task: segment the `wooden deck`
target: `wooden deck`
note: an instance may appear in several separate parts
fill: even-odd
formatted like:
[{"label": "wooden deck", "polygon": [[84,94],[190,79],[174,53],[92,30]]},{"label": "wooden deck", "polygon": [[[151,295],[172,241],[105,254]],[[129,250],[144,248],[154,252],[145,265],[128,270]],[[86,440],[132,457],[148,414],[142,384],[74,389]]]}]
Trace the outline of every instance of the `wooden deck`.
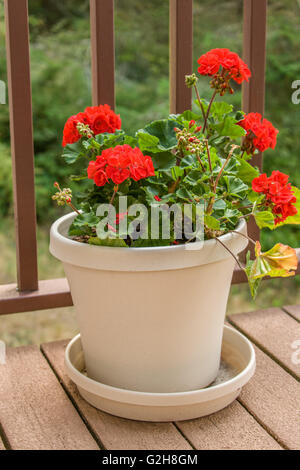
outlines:
[{"label": "wooden deck", "polygon": [[36,346],[22,347],[8,350],[6,364],[0,366],[0,450],[11,449],[76,449],[139,450],[240,449],[300,449],[300,394],[299,379],[300,365],[292,345],[296,340],[300,341],[300,306],[288,306],[281,309],[275,308],[229,317],[229,322],[248,337],[255,346],[257,357],[257,369],[255,375],[236,401],[224,410],[209,417],[177,423],[147,423],[131,421],[111,416],[92,407],[82,399],[64,371],[64,351],[67,341],[43,344],[40,349]]}]

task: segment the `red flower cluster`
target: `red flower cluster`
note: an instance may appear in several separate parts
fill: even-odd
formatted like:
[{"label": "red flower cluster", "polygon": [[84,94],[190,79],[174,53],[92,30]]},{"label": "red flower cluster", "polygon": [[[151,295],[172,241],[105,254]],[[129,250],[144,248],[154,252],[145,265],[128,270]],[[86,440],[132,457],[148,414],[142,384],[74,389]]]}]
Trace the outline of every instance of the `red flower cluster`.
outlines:
[{"label": "red flower cluster", "polygon": [[115,113],[108,104],[85,108],[85,111],[70,117],[66,122],[63,133],[63,146],[76,142],[81,138],[81,136],[77,128],[77,124],[81,123],[89,127],[93,134],[96,135],[102,133],[114,133],[116,130],[121,128],[121,121],[120,116]]},{"label": "red flower cluster", "polygon": [[152,160],[150,156],[144,156],[140,149],[137,147],[133,148],[126,144],[104,150],[100,156],[97,156],[96,161],[92,161],[90,162],[87,170],[88,178],[93,179],[97,186],[104,186],[110,179],[116,185],[120,184],[127,179],[131,178],[137,181],[144,178],[155,175],[155,173]]},{"label": "red flower cluster", "polygon": [[253,153],[255,149],[257,149],[262,152],[269,148],[274,149],[276,145],[278,130],[266,119],[262,119],[261,113],[249,113],[238,124],[246,130],[247,134],[244,140],[243,148],[248,154]]},{"label": "red flower cluster", "polygon": [[[198,59],[198,63],[200,66],[198,69],[199,74],[202,75],[214,76],[220,73],[229,80],[231,78],[239,84],[241,84],[244,80],[248,81],[248,80],[251,75],[251,73],[248,67],[237,54],[225,48],[217,48],[211,50],[202,56]],[[220,67],[222,69],[220,72]]]},{"label": "red flower cluster", "polygon": [[297,215],[297,208],[293,205],[296,201],[296,196],[295,198],[290,182],[288,184],[289,176],[279,171],[273,171],[271,176],[267,177],[265,173],[256,178],[252,182],[252,189],[258,193],[265,193],[267,204],[272,206],[272,212],[276,215],[275,224],[282,222],[289,216]]}]

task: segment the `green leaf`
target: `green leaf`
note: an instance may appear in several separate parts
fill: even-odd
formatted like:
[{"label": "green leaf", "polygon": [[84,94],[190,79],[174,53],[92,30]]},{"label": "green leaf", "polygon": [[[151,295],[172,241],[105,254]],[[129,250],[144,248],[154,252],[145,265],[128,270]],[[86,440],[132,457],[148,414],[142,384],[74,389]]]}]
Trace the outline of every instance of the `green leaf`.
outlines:
[{"label": "green leaf", "polygon": [[227,175],[223,177],[226,183],[227,188],[228,192],[231,196],[235,196],[241,199],[243,199],[246,195],[248,191],[248,186],[240,179],[234,176],[229,175],[228,177]]},{"label": "green leaf", "polygon": [[237,177],[239,178],[250,187],[252,183],[253,179],[259,176],[259,170],[248,163],[248,162],[241,158],[237,157],[235,157],[237,160],[239,164],[237,173]]},{"label": "green leaf", "polygon": [[197,157],[194,155],[186,155],[185,157],[181,159],[180,163],[180,167],[183,168],[189,168],[195,165],[197,165],[198,161],[197,162]]},{"label": "green leaf", "polygon": [[269,211],[263,211],[259,212],[255,212],[254,215],[257,226],[261,229],[264,228],[268,228],[272,229],[275,228],[274,219],[274,215]]},{"label": "green leaf", "polygon": [[254,261],[250,259],[250,251],[248,251],[246,257],[246,265],[244,269],[244,270],[247,276],[251,294],[254,300],[256,298],[257,292],[261,281],[261,277],[257,279],[253,278],[253,271]]},{"label": "green leaf", "polygon": [[150,205],[149,206],[152,204],[156,204],[159,202],[155,200],[155,196],[159,194],[158,193],[157,189],[151,186],[145,186],[141,188],[145,193],[146,202]]},{"label": "green leaf", "polygon": [[143,130],[139,130],[137,134],[139,148],[143,151],[153,152],[157,152],[159,151],[158,147],[159,143],[159,139],[155,136],[148,133]]},{"label": "green leaf", "polygon": [[[142,140],[142,150],[147,150],[153,152],[159,152],[171,150],[177,146],[176,134],[173,127],[182,127],[176,120],[165,119],[161,120],[154,121],[143,129],[139,130],[136,135],[139,141],[140,146],[140,137]],[[147,134],[151,136],[157,139],[149,138],[147,140],[144,134]]]},{"label": "green leaf", "polygon": [[238,122],[244,119],[245,115],[246,114],[242,111],[237,111],[235,115],[235,118]]},{"label": "green leaf", "polygon": [[184,182],[186,182],[190,184],[191,185],[196,185],[201,177],[202,175],[202,173],[198,170],[194,169],[196,170],[191,170],[184,179]]},{"label": "green leaf", "polygon": [[104,246],[117,247],[127,247],[127,245],[124,239],[120,238],[110,238],[108,237],[104,239],[101,239],[97,237],[91,237],[90,239],[89,237],[88,243],[92,245]]},{"label": "green leaf", "polygon": [[227,136],[234,139],[235,138],[241,137],[245,135],[246,131],[240,126],[236,124],[237,122],[235,118],[231,116],[226,116],[224,121],[214,126],[215,130],[219,133],[220,136]]},{"label": "green leaf", "polygon": [[193,112],[190,110],[186,110],[178,117],[178,121],[181,121],[182,119],[185,121],[189,121],[193,120],[197,121],[201,119],[202,119],[202,115],[197,114]]},{"label": "green leaf", "polygon": [[67,144],[64,148],[62,156],[66,162],[68,164],[72,164],[77,161],[80,157],[84,156],[86,152],[86,150],[83,145],[82,140],[80,140],[72,144]]},{"label": "green leaf", "polygon": [[159,171],[166,171],[176,166],[176,157],[170,152],[161,152],[152,154],[151,155],[153,163],[155,169]]},{"label": "green leaf", "polygon": [[224,218],[228,221],[234,224],[235,225],[239,216],[242,215],[240,211],[237,209],[226,208],[226,209],[222,218]]},{"label": "green leaf", "polygon": [[223,214],[226,209],[226,202],[222,199],[220,199],[216,201],[213,206],[213,211],[217,213],[219,214],[217,215],[223,215]]},{"label": "green leaf", "polygon": [[126,137],[125,132],[122,130],[116,130],[115,133],[102,133],[95,136],[94,140],[99,144],[99,148],[100,152],[105,149],[109,148],[114,147],[117,145],[121,145],[123,144]]},{"label": "green leaf", "polygon": [[223,120],[225,115],[226,115],[232,112],[233,108],[233,106],[225,102],[213,102],[211,109],[211,113],[213,117],[219,121]]},{"label": "green leaf", "polygon": [[88,212],[90,213],[83,213],[77,216],[74,220],[69,229],[69,235],[72,236],[88,234],[92,233],[91,229],[95,227],[99,223],[99,218],[92,212]]},{"label": "green leaf", "polygon": [[136,137],[131,136],[129,135],[125,135],[124,138],[123,144],[126,144],[134,148],[135,147],[138,145],[138,141],[137,141]]},{"label": "green leaf", "polygon": [[204,218],[204,222],[206,226],[210,229],[215,230],[220,230],[220,221],[214,217],[209,215],[205,215]]},{"label": "green leaf", "polygon": [[176,192],[177,197],[179,197],[181,199],[189,201],[193,200],[193,195],[184,187],[180,187]]}]

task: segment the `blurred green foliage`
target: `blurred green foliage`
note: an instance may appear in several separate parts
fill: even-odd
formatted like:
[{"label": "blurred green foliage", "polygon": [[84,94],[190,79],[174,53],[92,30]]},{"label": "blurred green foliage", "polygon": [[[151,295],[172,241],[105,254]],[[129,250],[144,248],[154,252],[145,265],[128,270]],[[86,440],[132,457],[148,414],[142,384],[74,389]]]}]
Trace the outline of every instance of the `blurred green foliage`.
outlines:
[{"label": "blurred green foliage", "polygon": [[[58,214],[50,198],[53,182],[58,179],[63,185],[68,184],[68,176],[75,171],[65,165],[60,157],[63,124],[67,118],[91,103],[91,85],[89,35],[89,2],[80,0],[29,0],[31,45],[31,58],[36,176],[37,213],[40,222],[52,221]],[[146,2],[139,0],[116,0],[116,66],[117,110],[121,115],[124,129],[131,134],[150,120],[165,117],[168,112],[168,1],[150,0]],[[266,115],[280,131],[276,150],[265,152],[264,167],[268,173],[277,168],[290,174],[294,184],[300,186],[300,174],[299,165],[300,143],[298,136],[298,128],[300,121],[300,107],[291,103],[291,83],[300,77],[300,6],[297,0],[269,0],[266,90]],[[242,48],[242,0],[194,0],[194,47],[195,69],[197,56],[214,47],[227,47],[241,54]],[[12,201],[8,106],[0,105],[0,112],[0,214],[4,216],[11,212]],[[264,233],[265,248],[280,239],[294,246],[299,246],[299,236],[295,227],[285,227],[276,231]],[[2,52],[5,46],[3,16],[3,1],[0,5],[0,45]],[[199,83],[201,95],[208,96],[210,92],[208,81],[204,77]],[[0,61],[0,79],[6,80],[5,60]],[[240,104],[241,94],[238,87],[234,98],[236,106]]]}]

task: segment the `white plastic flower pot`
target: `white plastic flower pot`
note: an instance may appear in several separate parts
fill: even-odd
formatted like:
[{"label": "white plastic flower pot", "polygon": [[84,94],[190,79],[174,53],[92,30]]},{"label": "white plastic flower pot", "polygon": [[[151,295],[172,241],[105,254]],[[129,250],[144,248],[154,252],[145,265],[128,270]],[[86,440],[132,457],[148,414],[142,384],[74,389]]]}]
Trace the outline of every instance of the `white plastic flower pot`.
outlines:
[{"label": "white plastic flower pot", "polygon": [[[50,250],[53,255],[63,262],[77,314],[88,377],[104,384],[133,391],[160,393],[185,392],[205,387],[212,383],[218,374],[226,307],[235,261],[228,251],[215,240],[205,241],[200,250],[188,250],[184,244],[170,247],[126,248],[93,246],[74,241],[67,236],[68,229],[76,213],[59,218],[51,227]],[[248,239],[235,233],[222,235],[221,241],[236,255],[246,248]],[[236,230],[246,235],[246,224],[243,218]]]}]

